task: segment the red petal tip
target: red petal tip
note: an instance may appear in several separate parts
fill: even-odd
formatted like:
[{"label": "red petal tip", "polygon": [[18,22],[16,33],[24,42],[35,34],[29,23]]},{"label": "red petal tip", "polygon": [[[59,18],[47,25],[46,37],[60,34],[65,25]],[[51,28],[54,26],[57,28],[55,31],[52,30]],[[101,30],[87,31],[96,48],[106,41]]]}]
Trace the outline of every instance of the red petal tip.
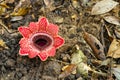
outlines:
[{"label": "red petal tip", "polygon": [[63,38],[59,36],[57,36],[56,38],[55,36],[54,43],[54,47],[58,48],[61,47],[64,43],[65,42]]},{"label": "red petal tip", "polygon": [[25,37],[28,38],[26,37],[30,37],[28,36],[32,33],[31,32],[28,27],[19,27],[18,29],[21,34]]},{"label": "red petal tip", "polygon": [[28,53],[26,50],[22,49],[21,50],[20,48],[19,53],[21,56],[25,56],[29,54]]},{"label": "red petal tip", "polygon": [[39,58],[43,61],[46,61],[47,57],[48,59],[48,54],[47,56],[46,52],[41,52],[43,53],[38,54]]},{"label": "red petal tip", "polygon": [[47,27],[47,29],[46,29],[48,33],[49,33],[53,36],[56,36],[58,34],[58,30],[59,30],[58,26],[50,23]]},{"label": "red petal tip", "polygon": [[47,27],[49,23],[47,19],[48,18],[43,17],[39,19],[38,23],[39,31],[42,31],[46,32],[46,27]]},{"label": "red petal tip", "polygon": [[35,22],[30,22],[29,27],[29,28],[33,33],[37,32],[39,28],[36,24]]}]

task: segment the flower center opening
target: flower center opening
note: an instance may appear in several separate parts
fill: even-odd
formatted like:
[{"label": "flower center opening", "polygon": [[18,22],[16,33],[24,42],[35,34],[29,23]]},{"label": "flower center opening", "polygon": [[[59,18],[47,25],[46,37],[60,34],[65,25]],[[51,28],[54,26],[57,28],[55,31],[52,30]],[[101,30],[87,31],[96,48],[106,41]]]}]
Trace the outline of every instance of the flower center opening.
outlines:
[{"label": "flower center opening", "polygon": [[40,39],[36,40],[35,44],[36,44],[42,47],[43,45],[44,47],[47,43],[47,40],[43,39]]},{"label": "flower center opening", "polygon": [[44,50],[51,46],[52,44],[53,46],[53,39],[50,35],[43,33],[37,33],[33,35],[31,39],[32,39],[32,43],[35,48],[39,50]]}]

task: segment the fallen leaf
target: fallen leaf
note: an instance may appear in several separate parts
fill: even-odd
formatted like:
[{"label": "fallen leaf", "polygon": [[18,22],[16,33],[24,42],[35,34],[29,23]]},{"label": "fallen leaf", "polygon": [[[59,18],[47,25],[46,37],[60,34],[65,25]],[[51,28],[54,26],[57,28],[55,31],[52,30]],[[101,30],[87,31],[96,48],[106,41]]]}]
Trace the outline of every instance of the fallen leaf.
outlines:
[{"label": "fallen leaf", "polygon": [[[87,63],[85,62],[87,62],[87,58],[81,50],[77,49],[78,50],[74,50],[74,52],[72,54],[72,58],[71,61],[72,59],[72,64],[83,62]],[[77,62],[76,63],[76,61],[77,61]]]},{"label": "fallen leaf", "polygon": [[77,72],[83,76],[85,78],[87,78],[88,74],[88,72],[92,70],[90,67],[91,66],[89,66],[85,63],[82,62],[78,64],[77,68]]},{"label": "fallen leaf", "polygon": [[53,0],[44,0],[45,6],[46,7],[42,9],[48,12],[55,10],[56,8],[59,8],[59,6],[57,7],[55,5],[55,1]]},{"label": "fallen leaf", "polygon": [[107,56],[108,57],[116,58],[120,58],[120,40],[114,39],[111,44],[108,51]]},{"label": "fallen leaf", "polygon": [[7,3],[2,2],[4,3],[0,3],[0,15],[4,15],[2,14],[5,13],[7,8],[8,8],[10,7],[5,4]]},{"label": "fallen leaf", "polygon": [[90,59],[91,63],[96,66],[99,66],[100,65],[102,61],[100,60],[94,59]]},{"label": "fallen leaf", "polygon": [[117,39],[120,39],[120,31],[116,30],[114,30],[114,33]]},{"label": "fallen leaf", "polygon": [[16,13],[16,11],[10,14],[13,16],[22,16],[26,14],[29,10],[31,8],[24,7],[26,8],[20,8]]},{"label": "fallen leaf", "polygon": [[0,41],[0,51],[4,49],[8,49],[8,48],[5,43],[1,38]]},{"label": "fallen leaf", "polygon": [[113,63],[110,58],[107,58],[107,59],[101,62],[101,66],[106,66],[111,63]]},{"label": "fallen leaf", "polygon": [[112,16],[105,16],[104,19],[109,23],[114,24],[119,26],[120,24],[120,19],[118,17]]},{"label": "fallen leaf", "polygon": [[96,58],[102,60],[106,59],[104,52],[104,50],[103,46],[97,38],[91,34],[90,34],[86,32],[85,33],[84,31],[83,36],[85,40],[91,48],[92,49],[94,53],[93,53]]},{"label": "fallen leaf", "polygon": [[20,0],[18,4],[15,6],[14,11],[9,15],[16,16],[22,16],[26,14],[27,14],[28,10],[29,12],[31,2],[29,1],[31,0]]},{"label": "fallen leaf", "polygon": [[23,19],[23,17],[21,16],[15,16],[10,18],[12,19],[9,21],[18,21]]},{"label": "fallen leaf", "polygon": [[44,0],[44,2],[46,6],[47,7],[53,6],[52,5],[54,2],[54,0]]},{"label": "fallen leaf", "polygon": [[78,50],[74,51],[71,57],[71,64],[76,64],[77,66],[77,70],[76,68],[77,73],[81,74],[82,76],[87,77],[88,75],[88,70],[92,70],[91,69],[87,64],[87,58],[81,50],[77,49]]},{"label": "fallen leaf", "polygon": [[59,76],[59,78],[63,78],[68,76],[69,75],[74,71],[76,70],[77,66],[76,64],[71,64],[66,66],[65,65],[62,69],[63,71]]},{"label": "fallen leaf", "polygon": [[107,32],[108,37],[110,41],[111,42],[112,42],[114,38],[111,34],[108,28],[107,27],[106,25],[105,28]]},{"label": "fallen leaf", "polygon": [[119,4],[119,3],[112,0],[104,0],[97,2],[93,7],[91,13],[93,15],[103,14],[112,10],[115,6]]},{"label": "fallen leaf", "polygon": [[120,80],[120,68],[112,68],[111,71],[115,76],[117,79],[115,80]]}]

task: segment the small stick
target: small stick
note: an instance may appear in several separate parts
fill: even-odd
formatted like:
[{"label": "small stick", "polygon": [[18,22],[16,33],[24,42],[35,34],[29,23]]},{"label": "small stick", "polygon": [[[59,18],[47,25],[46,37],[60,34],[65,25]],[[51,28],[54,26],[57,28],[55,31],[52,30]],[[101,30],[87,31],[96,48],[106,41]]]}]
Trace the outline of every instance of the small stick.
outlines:
[{"label": "small stick", "polygon": [[3,20],[0,20],[0,24],[9,34],[13,34],[19,32],[17,31],[13,31],[15,32],[10,31],[6,25],[1,21]]}]

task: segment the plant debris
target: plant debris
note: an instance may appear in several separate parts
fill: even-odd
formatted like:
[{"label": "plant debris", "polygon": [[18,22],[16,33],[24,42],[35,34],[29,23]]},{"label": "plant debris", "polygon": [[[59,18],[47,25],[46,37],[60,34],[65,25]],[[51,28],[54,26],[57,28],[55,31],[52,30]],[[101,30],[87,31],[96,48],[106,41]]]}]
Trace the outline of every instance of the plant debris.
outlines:
[{"label": "plant debris", "polygon": [[93,7],[91,13],[93,15],[103,14],[112,10],[115,6],[119,4],[119,3],[112,0],[104,0],[97,2]]},{"label": "plant debris", "polygon": [[[58,80],[119,80],[120,76],[120,53],[119,55],[120,49],[120,10],[120,0],[0,0],[0,80]],[[35,35],[32,37],[26,39],[28,39],[25,43],[24,39],[23,42],[19,40],[21,40],[22,36],[18,30],[18,28],[22,30],[24,36],[28,37],[29,33],[27,32],[36,31],[29,35]],[[59,39],[63,36],[65,42],[64,45],[57,49],[55,48],[50,49],[51,47],[49,43],[57,47],[64,42]],[[58,25],[58,28],[52,27],[54,28],[44,28],[42,25],[48,24],[54,26]],[[19,50],[23,47],[21,52],[28,55],[29,52],[29,57],[21,57],[19,54]],[[39,53],[43,55],[38,56],[34,53],[37,47],[38,51],[45,49]],[[40,25],[38,20],[43,17],[49,21],[44,20]],[[49,45],[49,47],[43,47],[44,44]],[[59,34],[55,35],[52,35],[57,33],[59,27]],[[35,49],[31,49],[31,45],[34,46]],[[29,45],[25,45],[30,41]],[[18,45],[20,41],[22,45]],[[31,31],[27,29],[30,27]],[[41,57],[42,61],[38,58]],[[38,31],[41,31],[40,35]],[[52,36],[52,38],[49,36],[48,35]],[[40,36],[35,37],[37,35]],[[28,47],[30,48],[28,51]],[[46,57],[49,55],[50,57]],[[40,27],[37,26],[41,25]],[[52,43],[55,42],[55,44]]]}]

